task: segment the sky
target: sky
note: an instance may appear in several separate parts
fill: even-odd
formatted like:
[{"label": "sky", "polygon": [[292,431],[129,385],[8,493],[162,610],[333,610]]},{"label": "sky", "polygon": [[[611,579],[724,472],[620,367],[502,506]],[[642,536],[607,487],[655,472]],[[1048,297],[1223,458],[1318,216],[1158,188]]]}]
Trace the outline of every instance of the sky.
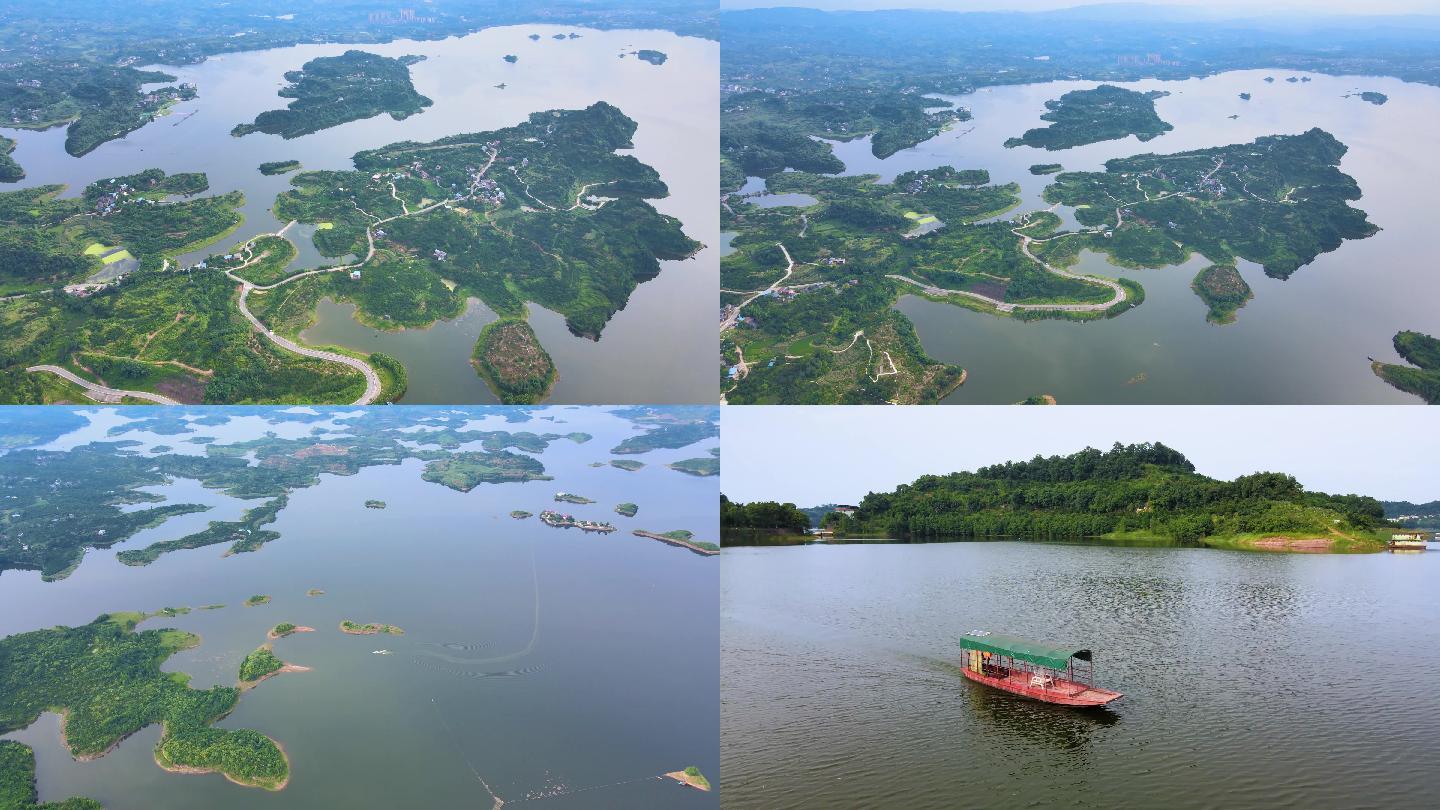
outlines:
[{"label": "sky", "polygon": [[[1440,14],[1440,4],[1435,0],[1184,0],[1144,0],[1147,5],[1181,6],[1208,11],[1250,16],[1299,11],[1338,14]],[[926,8],[968,11],[987,10],[1041,11],[1104,3],[1104,0],[721,0],[721,8],[739,8],[773,6],[796,6],[831,9],[864,10],[880,8]]]},{"label": "sky", "polygon": [[1090,446],[1106,450],[1114,443],[1158,441],[1185,454],[1202,474],[1226,480],[1257,471],[1288,472],[1307,488],[1337,494],[1364,494],[1384,500],[1432,501],[1440,497],[1440,408],[1372,406],[1000,406],[872,407],[732,406],[722,410],[722,490],[732,501],[775,500],[804,507],[832,503],[855,503],[869,491],[886,491],[926,474],[943,474],[1006,461],[1072,453]]}]

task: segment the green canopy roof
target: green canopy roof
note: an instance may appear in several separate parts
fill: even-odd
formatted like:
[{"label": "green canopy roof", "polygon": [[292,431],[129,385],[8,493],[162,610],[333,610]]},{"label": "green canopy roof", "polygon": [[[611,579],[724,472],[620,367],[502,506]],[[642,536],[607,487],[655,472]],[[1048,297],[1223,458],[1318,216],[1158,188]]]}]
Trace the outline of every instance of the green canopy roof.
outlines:
[{"label": "green canopy roof", "polygon": [[977,650],[1010,657],[1053,669],[1062,670],[1068,668],[1071,657],[1086,661],[1091,660],[1091,650],[1082,648],[1070,647],[1059,647],[1009,636],[985,633],[969,633],[961,637],[961,648]]}]

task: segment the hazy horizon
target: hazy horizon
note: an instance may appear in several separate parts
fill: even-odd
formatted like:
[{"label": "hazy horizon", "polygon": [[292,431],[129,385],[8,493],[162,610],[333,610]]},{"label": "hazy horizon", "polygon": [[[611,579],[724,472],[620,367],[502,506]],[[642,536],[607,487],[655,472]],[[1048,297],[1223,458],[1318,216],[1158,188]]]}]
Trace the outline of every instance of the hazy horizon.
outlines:
[{"label": "hazy horizon", "polygon": [[1089,446],[1107,450],[1113,443],[1161,442],[1185,454],[1202,474],[1226,480],[1257,471],[1288,472],[1310,490],[1418,502],[1440,499],[1440,483],[1433,471],[1440,456],[1440,435],[1428,408],[1400,406],[1065,406],[1055,407],[975,406],[960,408],[749,406],[724,409],[721,491],[734,501],[777,500],[805,507],[830,503],[855,503],[869,491],[886,491],[924,475],[968,471],[990,464],[1072,453]]},{"label": "hazy horizon", "polygon": [[833,10],[921,9],[963,11],[1050,11],[1088,6],[1121,5],[1164,6],[1192,10],[1211,16],[1256,17],[1286,13],[1365,15],[1425,14],[1440,15],[1435,0],[1306,0],[1302,2],[1256,2],[1244,0],[1146,0],[1142,2],[1085,2],[1081,0],[720,0],[721,10],[774,7],[799,7]]}]

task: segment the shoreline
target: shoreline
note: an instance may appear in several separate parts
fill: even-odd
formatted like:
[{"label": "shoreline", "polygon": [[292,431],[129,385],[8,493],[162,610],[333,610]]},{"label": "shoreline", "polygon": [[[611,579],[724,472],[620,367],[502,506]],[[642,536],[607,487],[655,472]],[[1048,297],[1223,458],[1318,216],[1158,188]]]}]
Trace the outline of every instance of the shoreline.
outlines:
[{"label": "shoreline", "polygon": [[298,633],[307,633],[316,632],[315,628],[304,626],[297,626],[286,633],[276,634],[273,628],[267,632],[267,639],[272,640],[277,640]]},{"label": "shoreline", "polygon": [[719,550],[712,550],[699,547],[688,541],[680,540],[657,533],[644,530],[636,529],[631,533],[636,536],[652,539],[674,546],[685,548],[694,553],[704,556],[713,556],[719,554]]},{"label": "shoreline", "polygon": [[283,666],[275,670],[265,674],[254,680],[246,682],[242,681],[238,683],[236,688],[243,694],[253,689],[260,684],[269,679],[280,674],[288,673],[309,672],[314,668],[285,662]]},{"label": "shoreline", "polygon": [[[272,792],[279,792],[287,787],[292,774],[291,762],[282,744],[268,735],[262,735],[276,747],[286,764],[286,775],[284,779],[273,785],[256,782],[248,782],[235,777],[224,771],[217,768],[208,768],[170,763],[161,760],[161,750],[158,744],[154,750],[153,757],[155,764],[163,770],[172,773],[188,775],[201,775],[218,773],[231,783],[244,787],[260,788]],[[162,733],[162,743],[164,738]]]}]

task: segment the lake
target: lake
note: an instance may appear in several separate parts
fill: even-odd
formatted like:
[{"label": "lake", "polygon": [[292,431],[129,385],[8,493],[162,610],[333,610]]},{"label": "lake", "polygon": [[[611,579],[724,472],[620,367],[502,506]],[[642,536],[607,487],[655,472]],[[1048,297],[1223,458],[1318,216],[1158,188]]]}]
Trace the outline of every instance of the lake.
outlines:
[{"label": "lake", "polygon": [[[1439,554],[1296,555],[1021,542],[726,548],[722,556],[722,752],[727,808],[861,807],[1332,808],[1420,806],[1434,800],[1440,756],[1440,704],[1430,693],[1440,656]],[[1126,694],[1108,710],[1073,710],[1027,700],[965,681],[958,666],[958,637],[977,629],[1093,648],[1097,684]]]},{"label": "lake", "polygon": [[[70,578],[47,584],[34,571],[0,573],[0,635],[87,622],[103,612],[226,603],[227,608],[148,620],[141,628],[174,627],[200,634],[203,643],[168,660],[164,669],[188,673],[197,687],[234,683],[239,663],[276,623],[288,621],[318,629],[275,641],[276,655],[314,670],[279,676],[244,694],[222,727],[256,729],[282,743],[292,763],[291,783],[276,795],[236,786],[217,775],[198,777],[166,773],[151,761],[160,728],[148,727],[99,760],[77,764],[60,744],[55,714],[11,736],[35,747],[41,802],[85,794],[116,810],[354,807],[492,807],[487,787],[512,807],[545,798],[537,807],[651,806],[717,808],[719,798],[655,776],[693,764],[718,784],[718,560],[631,535],[631,529],[691,529],[699,539],[714,540],[718,478],[696,478],[664,468],[669,461],[701,455],[718,440],[638,456],[649,465],[635,473],[588,466],[636,428],[600,408],[544,408],[527,421],[506,421],[507,410],[416,409],[406,415],[443,416],[478,429],[594,434],[585,445],[561,438],[539,455],[553,481],[480,485],[467,494],[420,480],[421,460],[364,469],[350,478],[324,474],[318,485],[295,491],[272,527],[282,535],[257,553],[222,558],[223,545],[171,553],[140,569],[116,563],[115,552],[181,536],[255,505],[182,480],[156,490],[172,501],[214,504],[211,512],[180,516],[108,550],[92,550]],[[328,420],[278,423],[250,414],[179,436],[125,428],[143,410],[92,410],[92,424],[49,445],[59,450],[96,440],[132,441],[203,453],[189,435],[214,436],[220,444],[274,433],[294,439],[321,429],[343,438],[350,410],[325,411]],[[598,502],[562,510],[616,524],[612,535],[583,534],[510,518],[509,511],[556,508],[552,495],[560,489],[582,493]],[[396,624],[404,636],[348,636],[336,630],[341,619]],[[612,506],[626,500],[640,505],[635,519],[615,515]],[[269,605],[242,607],[250,594],[273,595]],[[385,500],[388,509],[366,509],[367,499]]]},{"label": "lake", "polygon": [[[1045,103],[1071,90],[1093,88],[1097,82],[1061,82],[980,89],[972,95],[945,97],[972,110],[974,119],[883,161],[872,156],[868,138],[833,145],[850,174],[876,173],[886,182],[901,172],[945,166],[989,169],[993,184],[1020,183],[1024,202],[1016,213],[1047,207],[1040,195],[1053,178],[1031,176],[1030,164],[1059,162],[1070,171],[1101,171],[1107,159],[1148,152],[1171,153],[1323,128],[1350,147],[1339,168],[1355,178],[1365,196],[1356,202],[1383,231],[1368,239],[1348,242],[1282,281],[1266,277],[1258,266],[1243,261],[1238,268],[1256,295],[1228,326],[1206,323],[1206,308],[1189,286],[1206,261],[1197,256],[1183,266],[1149,270],[1123,270],[1099,255],[1086,255],[1077,271],[1136,280],[1146,288],[1144,304],[1116,318],[1095,322],[1021,322],[906,295],[897,308],[914,322],[926,351],[936,359],[968,368],[968,380],[945,403],[1012,403],[1037,394],[1052,394],[1062,403],[1418,403],[1420,399],[1390,387],[1371,372],[1367,358],[1400,363],[1390,341],[1402,329],[1440,335],[1440,274],[1435,274],[1431,235],[1436,217],[1427,195],[1440,185],[1440,134],[1432,124],[1440,112],[1440,88],[1377,77],[1336,77],[1280,71],[1236,71],[1200,79],[1117,83],[1127,88],[1170,92],[1156,101],[1156,112],[1176,129],[1144,144],[1133,137],[1054,152],[1029,147],[1003,148],[1003,141],[1040,125]],[[1391,98],[1383,107],[1343,95],[1360,90],[1382,91]],[[1073,211],[1061,208],[1067,228],[1075,228]],[[1291,76],[1309,76],[1310,82],[1285,82]]]},{"label": "lake", "polygon": [[[207,171],[212,192],[245,191],[245,222],[231,238],[181,258],[186,265],[230,244],[282,227],[270,210],[276,195],[288,189],[290,176],[264,177],[256,168],[263,161],[299,159],[306,169],[350,169],[354,152],[403,140],[430,141],[457,133],[482,131],[515,125],[537,110],[582,108],[604,99],[638,122],[632,155],[658,170],[672,195],[652,204],[681,221],[687,234],[707,247],[690,260],[663,262],[660,276],[640,286],[604,330],[599,344],[571,335],[559,316],[532,307],[532,324],[560,371],[551,402],[714,402],[719,397],[713,367],[714,335],[693,326],[713,319],[718,294],[719,228],[713,193],[718,186],[718,42],[654,30],[603,31],[543,24],[492,28],[464,37],[370,45],[308,45],[216,56],[199,65],[158,68],[198,86],[200,96],[120,141],[109,142],[79,160],[64,153],[64,128],[46,131],[0,130],[18,143],[13,156],[28,172],[22,184],[0,186],[0,190],[64,182],[77,195],[88,182],[159,166],[168,172]],[[422,113],[398,122],[384,114],[288,141],[273,135],[230,136],[231,127],[289,102],[275,95],[285,84],[283,74],[316,57],[337,55],[352,47],[392,57],[415,53],[428,58],[410,68],[416,90],[435,102]],[[455,403],[495,401],[469,364],[469,349],[492,313],[464,316],[449,330],[382,333],[351,323],[347,311],[325,307],[306,338],[405,355],[416,343],[434,343],[436,360],[411,367],[409,403]],[[327,264],[308,239],[299,239],[299,268]],[[619,54],[641,48],[660,50],[670,57],[661,67]],[[456,330],[470,343],[463,355],[454,352]],[[581,33],[579,39],[552,40],[553,33]],[[520,57],[514,65],[501,60],[506,53]]]}]

